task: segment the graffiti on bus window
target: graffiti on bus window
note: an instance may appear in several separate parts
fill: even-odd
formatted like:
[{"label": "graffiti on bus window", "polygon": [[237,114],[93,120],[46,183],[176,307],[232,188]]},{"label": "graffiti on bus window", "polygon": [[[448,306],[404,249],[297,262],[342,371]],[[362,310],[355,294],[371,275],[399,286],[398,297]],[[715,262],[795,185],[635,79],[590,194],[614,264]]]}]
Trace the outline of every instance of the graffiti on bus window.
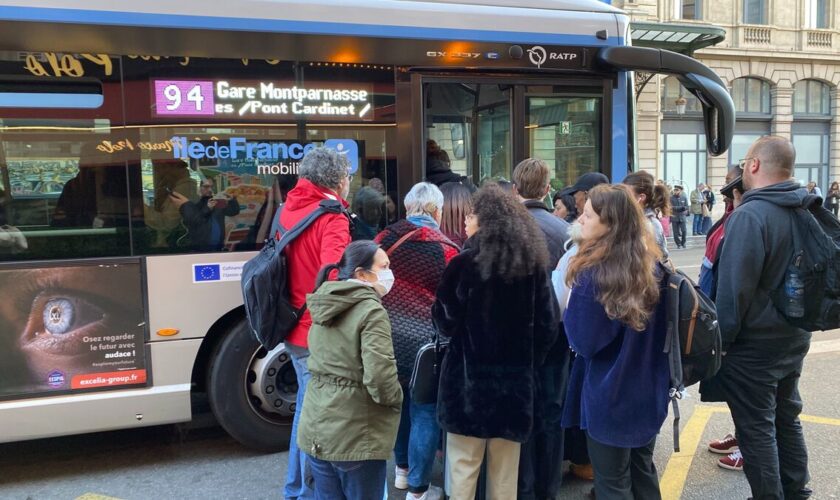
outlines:
[{"label": "graffiti on bus window", "polygon": [[[76,78],[86,76],[84,62],[92,63],[103,70],[105,76],[113,76],[113,62],[111,56],[104,54],[91,54],[87,53],[77,54],[66,54],[50,52],[30,53],[25,57],[24,68],[35,76],[67,77]],[[182,66],[188,66],[191,62],[191,58],[187,56],[179,56],[127,55],[127,59],[147,61],[158,61],[172,59],[179,59],[178,63]],[[280,59],[263,59],[261,61],[273,66],[280,64]],[[241,58],[242,66],[248,66],[252,60],[247,58]]]}]

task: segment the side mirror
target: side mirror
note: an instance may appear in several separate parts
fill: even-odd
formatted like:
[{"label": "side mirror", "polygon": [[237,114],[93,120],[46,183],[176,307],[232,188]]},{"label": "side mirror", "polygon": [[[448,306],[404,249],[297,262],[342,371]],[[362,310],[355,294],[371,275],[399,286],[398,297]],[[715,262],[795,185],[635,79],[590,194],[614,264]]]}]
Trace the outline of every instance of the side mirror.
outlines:
[{"label": "side mirror", "polygon": [[709,68],[693,58],[662,49],[623,46],[602,48],[595,57],[600,63],[615,70],[626,71],[638,70],[653,73],[675,74],[685,88],[698,98],[703,107],[704,123],[708,153],[713,156],[718,156],[726,152],[731,145],[735,122],[735,111],[734,104],[720,77]]},{"label": "side mirror", "polygon": [[677,77],[683,86],[699,99],[703,109],[704,125],[707,141],[707,148],[709,155],[718,156],[726,152],[731,145],[735,126],[735,119],[734,104],[728,91],[723,87],[701,75],[691,73]]}]

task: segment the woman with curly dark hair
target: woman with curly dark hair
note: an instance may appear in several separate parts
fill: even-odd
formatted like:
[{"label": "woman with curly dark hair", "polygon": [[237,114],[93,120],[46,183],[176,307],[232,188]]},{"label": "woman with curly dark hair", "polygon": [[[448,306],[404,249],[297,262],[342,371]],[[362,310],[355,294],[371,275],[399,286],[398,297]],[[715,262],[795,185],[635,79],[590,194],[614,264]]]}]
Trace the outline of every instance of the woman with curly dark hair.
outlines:
[{"label": "woman with curly dark hair", "polygon": [[594,469],[595,497],[599,499],[634,498],[655,500],[661,498],[656,471],[652,459],[656,436],[667,415],[668,393],[670,375],[667,356],[664,352],[667,319],[663,295],[667,282],[657,266],[661,255],[643,211],[631,187],[622,185],[604,185],[592,190],[579,220],[582,240],[578,253],[570,259],[566,282],[571,290],[564,318],[565,329],[570,345],[577,355],[573,368],[564,408],[563,427],[579,427],[586,432],[589,455]]},{"label": "woman with curly dark hair", "polygon": [[445,271],[432,312],[433,320],[441,335],[449,338],[449,347],[442,363],[438,407],[438,421],[447,433],[447,462],[451,498],[457,500],[474,498],[477,476],[487,450],[488,499],[516,499],[520,446],[529,437],[534,417],[535,371],[543,362],[557,336],[558,310],[547,271],[548,256],[543,234],[524,206],[496,185],[480,189],[473,200],[473,212],[468,214],[465,221],[468,238],[463,252],[451,260]]}]

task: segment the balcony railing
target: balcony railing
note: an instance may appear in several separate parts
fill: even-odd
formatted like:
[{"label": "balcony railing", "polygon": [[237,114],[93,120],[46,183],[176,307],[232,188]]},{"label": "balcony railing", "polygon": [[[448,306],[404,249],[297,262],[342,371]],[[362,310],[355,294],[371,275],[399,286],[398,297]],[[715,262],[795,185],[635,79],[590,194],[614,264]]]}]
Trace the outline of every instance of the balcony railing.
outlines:
[{"label": "balcony railing", "polygon": [[771,42],[771,29],[767,27],[756,27],[748,26],[742,28],[743,38],[744,43],[756,45],[769,45]]},{"label": "balcony railing", "polygon": [[808,48],[832,48],[832,33],[829,31],[808,31],[806,37],[806,44]]}]

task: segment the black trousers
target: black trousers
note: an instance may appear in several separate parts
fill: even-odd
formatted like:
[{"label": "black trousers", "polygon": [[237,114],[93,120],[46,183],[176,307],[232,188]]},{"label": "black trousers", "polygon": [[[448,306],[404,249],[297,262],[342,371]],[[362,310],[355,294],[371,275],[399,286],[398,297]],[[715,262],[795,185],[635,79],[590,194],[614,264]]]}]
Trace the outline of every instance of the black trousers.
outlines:
[{"label": "black trousers", "polygon": [[619,448],[600,443],[588,436],[588,446],[595,477],[595,499],[600,500],[661,500],[661,496],[656,468],[653,462],[653,453],[655,445],[655,438],[648,445],[638,448]]},{"label": "black trousers", "polygon": [[531,500],[554,499],[559,493],[563,474],[562,465],[564,454],[565,429],[561,428],[562,411],[567,389],[571,362],[571,354],[565,335],[561,334],[548,356],[546,362],[537,372],[537,390],[535,404],[534,428],[527,442],[523,443],[520,452],[517,500]]},{"label": "black trousers", "polygon": [[678,219],[671,219],[671,226],[675,243],[679,247],[685,246],[686,241],[686,222],[684,218]]},{"label": "black trousers", "polygon": [[810,491],[806,487],[809,480],[807,449],[799,416],[803,406],[798,387],[804,359],[810,346],[810,334],[801,338],[742,343],[731,347],[723,359],[720,371],[714,379],[731,411],[741,452],[744,458],[744,470],[755,500],[808,498]]}]

